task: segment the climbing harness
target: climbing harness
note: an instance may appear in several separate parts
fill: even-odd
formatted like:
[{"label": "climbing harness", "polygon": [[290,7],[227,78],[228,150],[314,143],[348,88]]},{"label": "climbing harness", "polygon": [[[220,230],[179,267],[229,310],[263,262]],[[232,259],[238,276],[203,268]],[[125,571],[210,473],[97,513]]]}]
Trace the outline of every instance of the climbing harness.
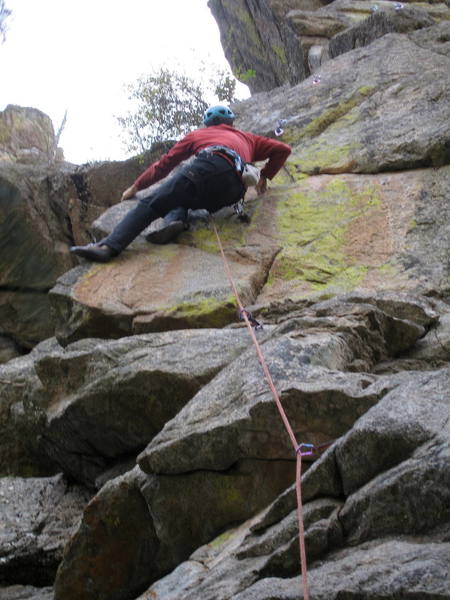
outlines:
[{"label": "climbing harness", "polygon": [[303,510],[301,490],[301,479],[302,457],[312,454],[314,446],[311,444],[298,444],[294,433],[283,407],[255,333],[254,328],[254,319],[243,306],[228,263],[224,251],[216,226],[212,217],[210,215],[210,222],[216,237],[226,273],[234,293],[241,317],[245,322],[255,347],[258,358],[263,370],[266,381],[271,391],[280,415],[295,451],[296,459],[296,485],[297,507],[297,515],[299,530],[300,561],[303,587],[303,596],[304,600],[309,600],[309,593],[304,532]]},{"label": "climbing harness", "polygon": [[225,146],[215,145],[202,149],[196,156],[224,155],[233,161],[236,170],[241,177],[245,167],[245,162],[238,153],[231,149]]}]

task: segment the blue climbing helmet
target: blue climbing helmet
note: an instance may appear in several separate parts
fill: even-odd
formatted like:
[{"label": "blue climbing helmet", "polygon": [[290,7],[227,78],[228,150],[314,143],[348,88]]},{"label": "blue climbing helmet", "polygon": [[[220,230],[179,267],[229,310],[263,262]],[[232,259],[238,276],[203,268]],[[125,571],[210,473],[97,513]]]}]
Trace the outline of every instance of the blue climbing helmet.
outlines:
[{"label": "blue climbing helmet", "polygon": [[223,123],[231,125],[235,118],[235,114],[228,107],[221,105],[217,105],[208,108],[205,112],[203,121],[206,127],[216,125]]}]

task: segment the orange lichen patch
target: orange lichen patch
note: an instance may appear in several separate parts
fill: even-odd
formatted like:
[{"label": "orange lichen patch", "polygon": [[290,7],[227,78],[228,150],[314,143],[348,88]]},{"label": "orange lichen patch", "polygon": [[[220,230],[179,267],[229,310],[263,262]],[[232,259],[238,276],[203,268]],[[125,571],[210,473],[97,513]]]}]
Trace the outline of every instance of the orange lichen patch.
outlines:
[{"label": "orange lichen patch", "polygon": [[410,273],[405,273],[401,258],[406,249],[407,233],[414,221],[416,202],[422,188],[422,173],[418,171],[412,176],[410,172],[372,175],[358,175],[354,174],[313,176],[278,190],[274,194],[276,208],[274,238],[281,249],[272,265],[267,284],[258,298],[258,302],[267,302],[280,296],[293,298],[327,296],[363,287],[376,287],[388,283],[391,288],[408,289],[413,283]]},{"label": "orange lichen patch", "polygon": [[178,294],[180,287],[180,271],[188,267],[192,271],[195,250],[185,247],[170,245],[145,252],[127,252],[106,265],[96,265],[76,283],[73,289],[73,295],[79,302],[91,307],[100,307],[106,309],[114,307],[126,311],[138,312],[150,305],[155,306],[166,303],[168,299]]},{"label": "orange lichen patch", "polygon": [[389,225],[388,212],[386,206],[383,206],[372,209],[367,213],[356,217],[349,223],[344,234],[344,243],[343,250],[348,258],[349,264],[363,263],[368,266],[379,266],[387,262],[392,256],[394,249],[394,242],[392,238]]}]

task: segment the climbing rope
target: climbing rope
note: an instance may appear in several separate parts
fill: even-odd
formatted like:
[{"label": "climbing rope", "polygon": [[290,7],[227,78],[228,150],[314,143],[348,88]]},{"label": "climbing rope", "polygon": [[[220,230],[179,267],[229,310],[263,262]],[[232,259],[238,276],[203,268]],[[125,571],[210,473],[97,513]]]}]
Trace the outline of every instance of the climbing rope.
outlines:
[{"label": "climbing rope", "polygon": [[263,370],[265,377],[281,417],[294,449],[296,457],[296,483],[297,513],[299,532],[300,563],[301,569],[303,588],[303,596],[304,600],[309,600],[309,593],[305,544],[304,535],[304,528],[303,509],[301,489],[302,456],[311,455],[316,447],[311,444],[298,444],[296,438],[283,407],[269,370],[259,343],[254,332],[253,326],[256,328],[253,317],[244,309],[227,260],[224,251],[218,231],[212,217],[210,217],[210,222],[216,237],[225,268],[226,273],[235,296],[241,317],[244,320],[256,349],[258,358]]}]

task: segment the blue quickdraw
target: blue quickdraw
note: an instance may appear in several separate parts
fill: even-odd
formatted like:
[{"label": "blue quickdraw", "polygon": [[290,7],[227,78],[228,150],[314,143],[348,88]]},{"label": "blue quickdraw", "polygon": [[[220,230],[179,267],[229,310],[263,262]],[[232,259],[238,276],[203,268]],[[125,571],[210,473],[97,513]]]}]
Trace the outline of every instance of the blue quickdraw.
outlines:
[{"label": "blue quickdraw", "polygon": [[[314,444],[301,443],[297,448],[296,453],[301,455],[299,456],[308,456],[313,455],[314,451],[315,453],[315,448]],[[304,452],[302,448],[308,448],[308,450]]]}]

